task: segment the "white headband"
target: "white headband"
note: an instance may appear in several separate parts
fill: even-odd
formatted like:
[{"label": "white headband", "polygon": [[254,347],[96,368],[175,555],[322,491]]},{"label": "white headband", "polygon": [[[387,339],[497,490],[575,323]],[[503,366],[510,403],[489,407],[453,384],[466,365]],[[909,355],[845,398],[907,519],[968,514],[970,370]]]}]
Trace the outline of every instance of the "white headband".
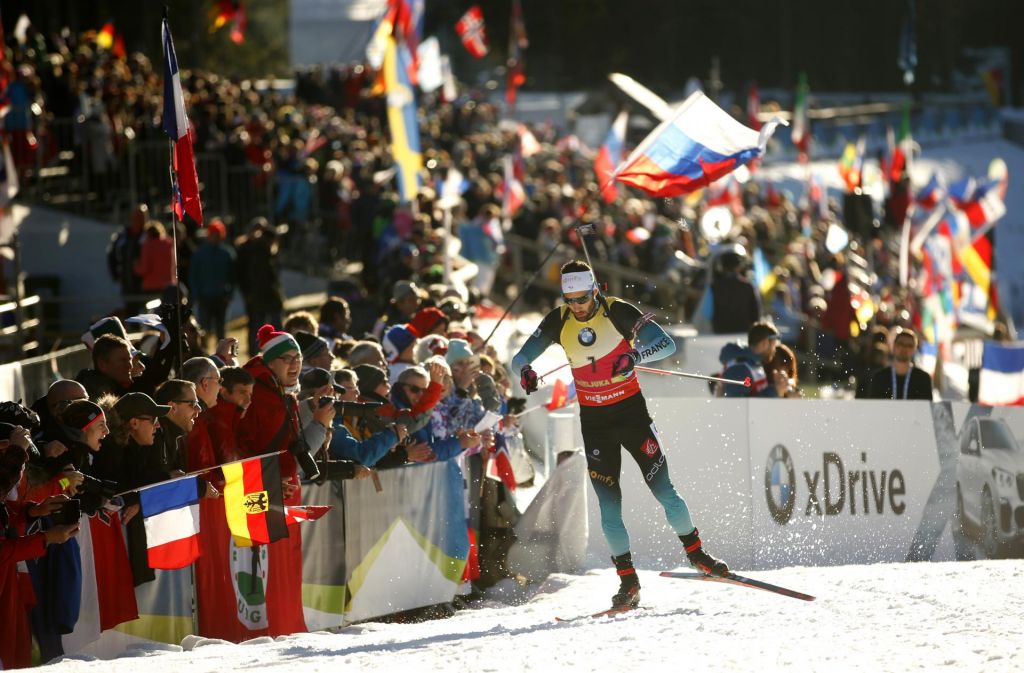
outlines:
[{"label": "white headband", "polygon": [[591,290],[597,285],[592,271],[587,271],[564,273],[561,277],[561,287],[563,295],[568,293]]}]

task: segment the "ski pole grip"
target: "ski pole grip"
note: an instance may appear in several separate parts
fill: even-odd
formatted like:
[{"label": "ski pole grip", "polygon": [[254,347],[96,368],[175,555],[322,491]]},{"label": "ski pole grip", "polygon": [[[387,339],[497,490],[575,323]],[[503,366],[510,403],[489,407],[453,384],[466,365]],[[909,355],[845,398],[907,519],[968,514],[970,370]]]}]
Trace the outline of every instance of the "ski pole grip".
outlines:
[{"label": "ski pole grip", "polygon": [[752,383],[751,377],[747,377],[746,376],[743,382],[744,387],[749,388],[751,387]]}]

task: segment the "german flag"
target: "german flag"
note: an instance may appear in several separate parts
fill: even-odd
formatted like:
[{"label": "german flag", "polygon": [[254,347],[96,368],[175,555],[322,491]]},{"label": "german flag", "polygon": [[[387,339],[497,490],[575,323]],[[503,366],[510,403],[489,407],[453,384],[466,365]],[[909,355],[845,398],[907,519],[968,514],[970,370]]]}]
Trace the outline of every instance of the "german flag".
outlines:
[{"label": "german flag", "polygon": [[227,522],[238,546],[251,546],[259,544],[268,544],[288,536],[283,504],[282,485],[278,455],[273,455],[225,465],[222,469],[225,477],[224,499]]}]

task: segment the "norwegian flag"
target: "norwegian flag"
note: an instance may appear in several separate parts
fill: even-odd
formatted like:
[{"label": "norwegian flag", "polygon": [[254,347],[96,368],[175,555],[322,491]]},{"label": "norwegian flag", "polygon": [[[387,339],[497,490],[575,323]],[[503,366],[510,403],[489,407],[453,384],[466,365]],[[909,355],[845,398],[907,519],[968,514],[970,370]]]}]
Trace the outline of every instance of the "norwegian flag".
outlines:
[{"label": "norwegian flag", "polygon": [[488,48],[483,13],[479,6],[474,5],[462,16],[456,24],[456,29],[465,47],[474,58],[483,58],[488,52]]},{"label": "norwegian flag", "polygon": [[203,218],[189,122],[185,109],[185,104],[173,41],[168,22],[164,18],[162,26],[163,47],[165,64],[163,114],[162,128],[174,142],[174,147],[172,160],[175,183],[171,188],[177,191],[174,206],[179,222],[186,212],[199,225],[203,225]]},{"label": "norwegian flag", "polygon": [[487,477],[501,482],[510,491],[515,491],[517,484],[505,435],[500,430],[495,434],[491,460],[488,465]]},{"label": "norwegian flag", "polygon": [[319,519],[332,509],[332,506],[285,506],[285,521],[287,525],[302,523]]}]

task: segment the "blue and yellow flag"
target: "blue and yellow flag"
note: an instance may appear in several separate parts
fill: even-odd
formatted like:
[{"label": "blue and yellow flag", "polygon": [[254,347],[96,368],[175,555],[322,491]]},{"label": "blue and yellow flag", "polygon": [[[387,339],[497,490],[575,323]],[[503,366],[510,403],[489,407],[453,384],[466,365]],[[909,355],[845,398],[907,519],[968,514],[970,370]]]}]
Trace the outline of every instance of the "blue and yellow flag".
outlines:
[{"label": "blue and yellow flag", "polygon": [[422,162],[415,95],[408,73],[410,61],[408,50],[397,46],[393,36],[388,36],[383,67],[385,88],[387,99],[388,121],[391,134],[391,151],[396,164],[400,198],[400,202],[410,202],[416,198],[420,186]]}]

